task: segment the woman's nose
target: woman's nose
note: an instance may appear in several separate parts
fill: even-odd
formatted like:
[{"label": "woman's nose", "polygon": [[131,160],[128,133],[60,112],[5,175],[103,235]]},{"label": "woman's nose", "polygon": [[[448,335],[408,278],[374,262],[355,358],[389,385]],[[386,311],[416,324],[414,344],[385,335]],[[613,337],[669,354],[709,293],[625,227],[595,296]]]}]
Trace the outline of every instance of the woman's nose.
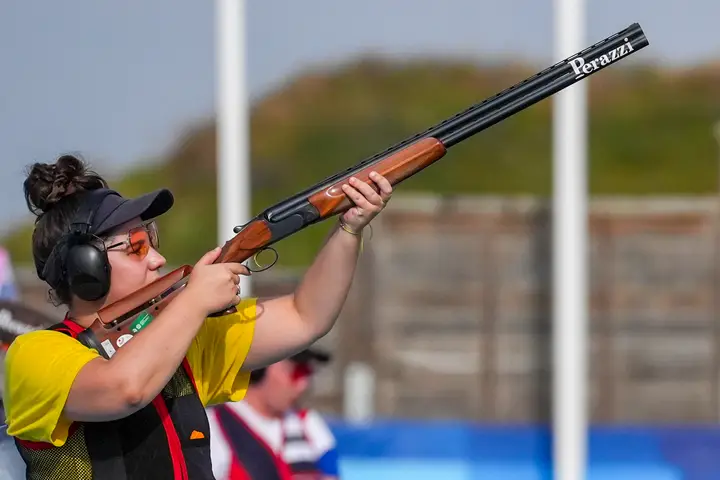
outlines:
[{"label": "woman's nose", "polygon": [[157,251],[153,248],[151,248],[148,261],[151,270],[155,270],[163,267],[166,263],[166,259]]}]

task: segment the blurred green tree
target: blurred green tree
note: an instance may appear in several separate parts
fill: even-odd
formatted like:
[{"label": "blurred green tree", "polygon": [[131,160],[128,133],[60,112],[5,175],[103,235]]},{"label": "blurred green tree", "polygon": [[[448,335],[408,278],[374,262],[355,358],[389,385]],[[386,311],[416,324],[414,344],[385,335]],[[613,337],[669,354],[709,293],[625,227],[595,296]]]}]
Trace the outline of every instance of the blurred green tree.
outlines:
[{"label": "blurred green tree", "polygon": [[[252,105],[251,140],[254,213],[306,187],[452,115],[535,73],[539,68],[519,65],[499,65],[430,59],[401,62],[364,58],[328,69],[306,71]],[[636,64],[631,67],[614,66],[588,79],[590,109],[590,189],[592,195],[698,195],[717,193],[717,147],[711,129],[720,114],[720,66],[712,64],[678,71]],[[551,105],[550,98],[455,147],[444,160],[399,186],[400,192],[421,191],[444,194],[550,195],[552,182]],[[160,221],[163,241],[162,250],[172,264],[191,263],[214,246],[216,229],[215,152],[215,129],[212,119],[190,126],[168,156],[131,171],[111,183],[124,194],[132,195],[164,185],[176,194],[176,208]],[[311,228],[279,244],[279,267],[304,266],[309,262],[330,226],[330,222]],[[18,263],[30,262],[29,241],[31,226],[25,226],[2,239]]]}]

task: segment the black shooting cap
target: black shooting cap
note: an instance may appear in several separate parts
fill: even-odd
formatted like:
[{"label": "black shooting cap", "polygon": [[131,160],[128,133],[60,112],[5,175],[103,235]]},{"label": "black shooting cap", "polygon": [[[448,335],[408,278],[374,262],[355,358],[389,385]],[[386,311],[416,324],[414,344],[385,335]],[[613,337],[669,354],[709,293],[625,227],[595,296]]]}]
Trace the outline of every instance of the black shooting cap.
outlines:
[{"label": "black shooting cap", "polygon": [[[171,208],[174,202],[174,197],[168,189],[161,189],[133,198],[125,198],[116,191],[109,189],[95,189],[81,194],[79,211],[74,222],[89,222],[87,233],[100,237],[110,233],[118,227],[135,218],[139,218],[143,221],[150,220],[163,214]],[[63,274],[61,266],[67,246],[65,242],[59,242],[53,248],[45,262],[36,255],[34,259],[39,277],[49,283],[53,288],[57,288]]]},{"label": "black shooting cap", "polygon": [[173,206],[174,198],[171,192],[167,189],[161,189],[130,199],[126,199],[117,192],[112,190],[106,191],[107,195],[102,196],[102,192],[92,191],[93,197],[101,200],[93,218],[90,232],[99,236],[109,233],[119,226],[137,217],[144,221],[157,217],[165,213]]},{"label": "black shooting cap", "polygon": [[[329,362],[332,358],[331,354],[323,350],[316,347],[310,347],[288,358],[289,361],[302,364],[308,364],[312,363],[325,364]],[[262,381],[267,370],[267,366],[251,371],[250,380],[250,384],[256,384]]]},{"label": "black shooting cap", "polygon": [[299,363],[306,363],[315,362],[323,364],[328,363],[331,359],[331,354],[319,348],[314,347],[312,348],[308,348],[291,357],[290,360]]}]

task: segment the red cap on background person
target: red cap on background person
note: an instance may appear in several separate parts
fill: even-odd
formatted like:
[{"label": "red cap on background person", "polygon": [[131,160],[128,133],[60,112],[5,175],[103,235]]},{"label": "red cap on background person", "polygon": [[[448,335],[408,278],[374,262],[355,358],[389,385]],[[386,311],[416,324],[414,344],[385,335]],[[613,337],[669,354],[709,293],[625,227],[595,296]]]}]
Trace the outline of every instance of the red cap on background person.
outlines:
[{"label": "red cap on background person", "polygon": [[[317,347],[310,347],[287,359],[288,362],[291,362],[296,365],[296,370],[299,372],[304,369],[309,374],[313,373],[313,367],[318,364],[321,365],[327,364],[332,358],[330,353]],[[251,373],[250,380],[251,385],[259,383],[265,377],[268,367],[255,370]]]}]

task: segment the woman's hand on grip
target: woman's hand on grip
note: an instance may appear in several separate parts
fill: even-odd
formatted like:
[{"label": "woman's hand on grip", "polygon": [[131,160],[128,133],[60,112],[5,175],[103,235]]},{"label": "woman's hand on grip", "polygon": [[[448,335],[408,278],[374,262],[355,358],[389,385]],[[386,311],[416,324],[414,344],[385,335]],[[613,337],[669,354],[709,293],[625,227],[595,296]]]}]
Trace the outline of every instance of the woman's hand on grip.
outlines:
[{"label": "woman's hand on grip", "polygon": [[353,177],[350,178],[348,184],[343,184],[343,190],[349,199],[354,203],[353,207],[343,214],[342,219],[345,223],[355,231],[361,231],[376,216],[384,209],[392,194],[393,189],[389,181],[377,172],[371,172],[369,178],[376,186],[375,188],[368,184]]},{"label": "woman's hand on grip", "polygon": [[239,263],[213,263],[219,255],[222,248],[218,247],[204,255],[195,265],[185,288],[188,296],[192,296],[193,301],[207,314],[217,312],[236,305],[241,301],[239,284],[241,275],[251,275],[247,267]]}]

